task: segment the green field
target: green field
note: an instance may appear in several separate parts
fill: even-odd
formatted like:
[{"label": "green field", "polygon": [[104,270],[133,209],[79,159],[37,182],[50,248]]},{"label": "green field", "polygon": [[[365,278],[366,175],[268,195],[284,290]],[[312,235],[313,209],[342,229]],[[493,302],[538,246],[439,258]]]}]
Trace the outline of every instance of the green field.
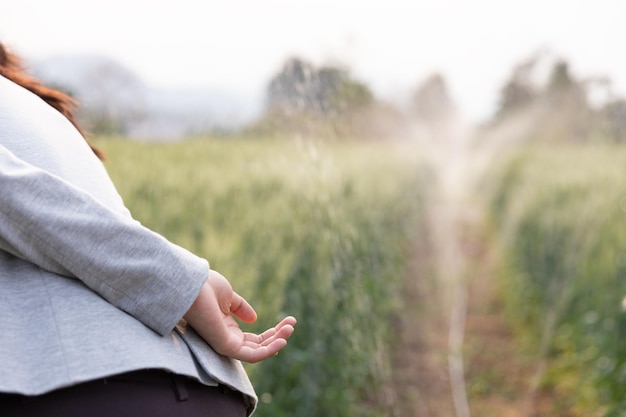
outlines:
[{"label": "green field", "polygon": [[142,143],[117,139],[100,139],[96,142],[108,155],[107,168],[126,203],[138,220],[175,242],[208,259],[212,267],[230,279],[235,289],[252,302],[259,315],[258,325],[246,329],[258,330],[272,324],[284,314],[294,315],[298,320],[297,330],[286,349],[276,358],[248,367],[261,400],[258,416],[358,416],[388,415],[389,404],[379,397],[380,387],[390,379],[391,322],[401,308],[399,299],[411,240],[419,234],[422,205],[428,174],[418,152],[407,145],[341,143],[239,139],[218,140],[200,139],[174,143]]},{"label": "green field", "polygon": [[[260,397],[258,416],[386,416],[396,406],[380,395],[392,380],[393,322],[402,312],[402,293],[411,243],[424,238],[422,229],[432,175],[417,149],[408,144],[372,143],[342,143],[249,139],[199,139],[173,143],[143,143],[118,139],[101,139],[96,142],[108,153],[107,168],[132,212],[142,223],[207,259],[258,309],[259,324],[245,327],[252,331],[263,329],[287,313],[300,320],[288,347],[276,358],[247,367]],[[551,396],[551,415],[584,416],[622,416],[626,411],[626,312],[623,300],[626,293],[626,149],[613,145],[562,145],[523,147],[491,169],[478,196],[487,202],[491,241],[497,249],[497,281],[506,315],[520,346],[535,367],[546,365],[538,388]]]},{"label": "green field", "polygon": [[554,415],[600,416],[622,416],[626,411],[626,306],[623,302],[626,290],[626,148],[610,145],[563,145],[547,147],[534,146],[517,154],[492,173],[492,182],[496,184],[491,206],[495,234],[501,244],[504,255],[500,276],[509,318],[528,351],[548,363],[542,380],[542,388],[555,393]]}]

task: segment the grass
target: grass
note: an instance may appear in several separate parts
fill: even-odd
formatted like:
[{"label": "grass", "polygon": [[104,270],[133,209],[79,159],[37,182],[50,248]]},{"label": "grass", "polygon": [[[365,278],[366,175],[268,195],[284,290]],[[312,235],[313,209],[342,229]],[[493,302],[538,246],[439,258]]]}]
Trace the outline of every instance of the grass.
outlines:
[{"label": "grass", "polygon": [[389,405],[379,398],[380,389],[390,378],[390,322],[399,309],[398,301],[410,242],[417,234],[427,174],[418,154],[409,148],[387,143],[333,143],[261,139],[195,140],[173,143],[142,143],[120,139],[102,138],[96,142],[108,154],[107,168],[130,210],[142,223],[210,261],[212,267],[230,279],[235,289],[248,299],[259,313],[259,323],[248,330],[255,331],[271,325],[284,314],[295,315],[299,321],[297,330],[286,349],[277,357],[248,368],[261,400],[257,416],[367,416],[386,415]]},{"label": "grass", "polygon": [[523,151],[494,172],[496,186],[491,205],[491,212],[505,255],[502,271],[503,285],[509,316],[528,347],[547,360],[548,368],[543,380],[544,388],[552,390],[558,399],[554,405],[556,414],[566,411],[575,415],[596,416],[621,416],[626,412],[626,402],[623,394],[626,390],[626,314],[622,303],[626,292],[626,170],[626,148],[608,145],[536,146]]}]

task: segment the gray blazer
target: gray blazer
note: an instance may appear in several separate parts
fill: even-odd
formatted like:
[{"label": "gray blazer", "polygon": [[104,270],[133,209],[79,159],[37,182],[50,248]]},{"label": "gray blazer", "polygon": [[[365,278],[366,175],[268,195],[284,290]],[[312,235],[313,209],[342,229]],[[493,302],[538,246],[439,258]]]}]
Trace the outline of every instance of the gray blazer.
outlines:
[{"label": "gray blazer", "polygon": [[36,96],[0,75],[0,329],[0,392],[35,395],[81,382],[138,369],[157,368],[192,377],[207,385],[225,384],[246,394],[252,412],[256,404],[256,395],[240,362],[218,355],[191,329],[175,327],[195,298],[208,273],[209,263],[144,227],[131,217],[102,165],[76,130],[67,119]]}]

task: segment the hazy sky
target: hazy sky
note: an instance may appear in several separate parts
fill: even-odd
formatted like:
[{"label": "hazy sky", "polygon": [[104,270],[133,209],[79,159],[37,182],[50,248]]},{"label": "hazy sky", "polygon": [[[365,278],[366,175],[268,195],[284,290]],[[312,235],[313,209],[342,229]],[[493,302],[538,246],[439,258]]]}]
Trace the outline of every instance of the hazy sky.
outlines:
[{"label": "hazy sky", "polygon": [[150,83],[165,86],[206,87],[259,97],[270,77],[278,71],[287,56],[300,56],[316,63],[337,62],[348,66],[356,77],[367,83],[383,98],[401,98],[411,91],[427,76],[436,71],[444,75],[454,98],[467,116],[476,119],[489,115],[497,101],[497,92],[515,64],[541,48],[548,48],[569,61],[577,76],[610,75],[618,92],[626,92],[626,57],[623,44],[626,39],[626,2],[619,0],[536,0],[517,1],[497,0],[359,0],[207,0],[203,1],[185,0],[168,1],[154,0],[3,0],[0,4],[0,38],[18,52],[30,58],[86,52],[104,54],[116,59]]}]

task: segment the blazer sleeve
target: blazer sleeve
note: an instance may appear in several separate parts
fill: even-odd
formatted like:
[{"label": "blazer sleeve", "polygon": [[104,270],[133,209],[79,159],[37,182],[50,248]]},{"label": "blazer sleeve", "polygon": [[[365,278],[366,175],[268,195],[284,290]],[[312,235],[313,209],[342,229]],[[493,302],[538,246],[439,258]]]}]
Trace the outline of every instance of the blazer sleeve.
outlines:
[{"label": "blazer sleeve", "polygon": [[162,335],[169,333],[191,305],[208,275],[209,266],[207,261],[168,241],[131,218],[106,207],[90,195],[67,182],[18,158],[4,147],[0,146],[0,249],[57,274],[77,278],[108,301]]}]

